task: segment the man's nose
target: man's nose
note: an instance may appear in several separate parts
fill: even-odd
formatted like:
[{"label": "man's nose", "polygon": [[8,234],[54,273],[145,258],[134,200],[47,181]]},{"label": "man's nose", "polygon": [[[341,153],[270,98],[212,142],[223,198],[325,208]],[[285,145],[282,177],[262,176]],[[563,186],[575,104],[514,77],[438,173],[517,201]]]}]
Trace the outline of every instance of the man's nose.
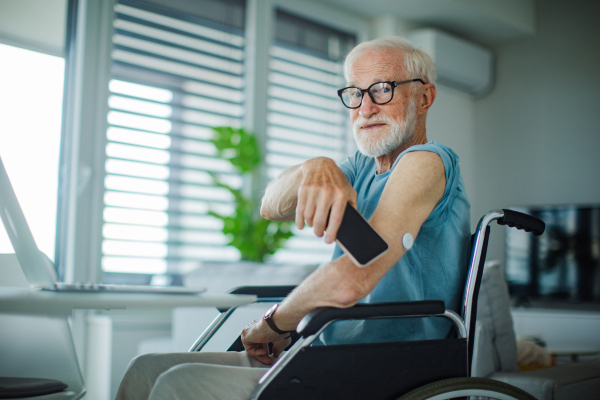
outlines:
[{"label": "man's nose", "polygon": [[361,106],[359,108],[359,115],[364,118],[367,119],[374,114],[378,113],[379,110],[377,105],[373,102],[368,93],[365,93],[363,97]]}]

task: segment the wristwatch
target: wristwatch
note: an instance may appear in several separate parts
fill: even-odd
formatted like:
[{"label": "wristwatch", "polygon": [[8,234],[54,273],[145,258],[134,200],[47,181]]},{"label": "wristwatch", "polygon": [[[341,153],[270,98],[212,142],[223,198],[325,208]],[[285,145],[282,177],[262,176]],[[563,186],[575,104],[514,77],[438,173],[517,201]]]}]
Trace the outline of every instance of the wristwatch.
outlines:
[{"label": "wristwatch", "polygon": [[272,318],[276,310],[277,310],[278,304],[275,304],[265,313],[263,318],[270,328],[274,331],[279,334],[284,334],[294,332],[292,331],[283,331],[278,328],[275,324]]}]

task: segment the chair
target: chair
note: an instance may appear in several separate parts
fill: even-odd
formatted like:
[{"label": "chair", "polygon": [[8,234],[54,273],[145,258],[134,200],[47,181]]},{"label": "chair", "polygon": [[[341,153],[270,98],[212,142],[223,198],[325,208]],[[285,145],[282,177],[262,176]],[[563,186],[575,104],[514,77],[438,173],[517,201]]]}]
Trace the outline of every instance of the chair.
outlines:
[{"label": "chair", "polygon": [[[47,316],[0,314],[0,399],[21,398],[33,398],[37,400],[74,400],[82,398],[86,392],[76,355],[70,328],[66,316]],[[0,254],[0,286],[21,287],[29,287],[14,254]]]},{"label": "chair", "polygon": [[[461,315],[446,309],[443,301],[422,301],[402,303],[360,304],[348,309],[324,308],[314,310],[301,321],[297,328],[298,340],[261,379],[251,399],[331,399],[335,398],[354,399],[444,399],[468,396],[486,396],[499,399],[533,400],[529,394],[508,384],[490,379],[470,377],[473,349],[478,294],[490,230],[489,225],[493,221],[540,235],[544,232],[544,223],[536,218],[510,210],[494,210],[483,216],[472,239],[472,250]],[[457,335],[445,339],[420,341],[323,346],[309,346],[331,323],[340,320],[387,318],[422,318],[426,317],[447,318],[455,325]],[[278,302],[294,288],[289,287],[243,287],[231,291],[238,294],[251,293],[258,296],[258,302]],[[235,310],[226,309],[218,316],[193,345],[190,351],[200,351]],[[229,352],[243,349],[239,340],[229,348]]]}]

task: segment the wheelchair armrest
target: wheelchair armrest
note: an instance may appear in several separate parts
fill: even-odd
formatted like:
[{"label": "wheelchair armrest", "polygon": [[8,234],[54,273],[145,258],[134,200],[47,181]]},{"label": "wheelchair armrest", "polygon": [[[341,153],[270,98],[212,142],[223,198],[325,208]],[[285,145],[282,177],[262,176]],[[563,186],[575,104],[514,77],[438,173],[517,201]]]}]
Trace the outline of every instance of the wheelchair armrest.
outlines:
[{"label": "wheelchair armrest", "polygon": [[[256,302],[278,302],[283,300],[296,286],[242,286],[233,289],[228,292],[229,294],[252,295],[258,296]],[[228,308],[216,308],[222,313],[230,309]]]},{"label": "wheelchair armrest", "polygon": [[267,299],[284,298],[297,286],[243,286],[232,289],[229,293],[233,294],[256,295],[260,301],[260,299]]},{"label": "wheelchair armrest", "polygon": [[445,310],[445,303],[440,300],[429,300],[427,301],[403,302],[372,304],[358,304],[353,307],[344,309],[328,307],[324,308],[317,308],[305,316],[298,325],[297,331],[303,338],[317,333],[324,326],[328,323],[338,320],[370,319],[375,318],[388,318],[418,316],[430,316],[444,314]]}]

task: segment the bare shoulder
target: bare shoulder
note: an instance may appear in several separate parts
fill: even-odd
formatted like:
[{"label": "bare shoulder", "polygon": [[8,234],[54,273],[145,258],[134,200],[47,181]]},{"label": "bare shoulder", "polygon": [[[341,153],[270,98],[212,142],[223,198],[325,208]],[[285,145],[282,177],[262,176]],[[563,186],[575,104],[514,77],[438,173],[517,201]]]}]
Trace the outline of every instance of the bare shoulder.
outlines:
[{"label": "bare shoulder", "polygon": [[409,204],[413,207],[431,206],[431,211],[437,202],[442,198],[445,191],[446,183],[446,179],[445,168],[442,160],[438,154],[427,151],[415,151],[406,154],[401,158],[389,177],[385,188],[379,203],[388,203],[398,206],[399,202],[405,202],[404,206]]},{"label": "bare shoulder", "polygon": [[398,162],[391,176],[397,179],[408,179],[412,177],[423,179],[425,178],[433,183],[441,180],[444,185],[445,183],[445,168],[442,159],[437,153],[429,151],[413,151],[404,155]]},{"label": "bare shoulder", "polygon": [[443,170],[444,166],[441,157],[436,153],[431,151],[423,150],[418,151],[412,151],[404,155],[398,162],[398,166],[410,166],[411,164],[415,164],[421,166],[429,164],[435,165],[439,167]]}]

